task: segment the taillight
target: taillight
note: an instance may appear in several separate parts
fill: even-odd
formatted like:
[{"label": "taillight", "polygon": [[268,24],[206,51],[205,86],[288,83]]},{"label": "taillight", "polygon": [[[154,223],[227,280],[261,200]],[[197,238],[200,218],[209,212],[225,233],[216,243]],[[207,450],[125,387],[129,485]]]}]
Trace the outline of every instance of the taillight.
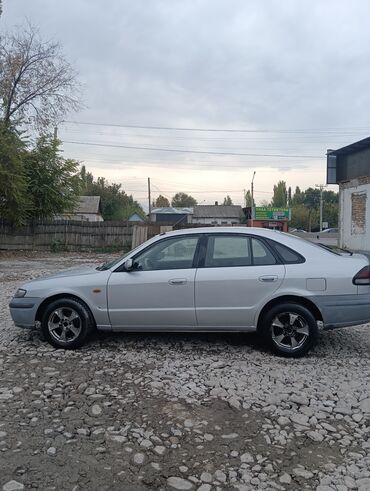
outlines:
[{"label": "taillight", "polygon": [[354,285],[370,285],[370,265],[368,265],[361,269],[354,277],[352,281]]}]

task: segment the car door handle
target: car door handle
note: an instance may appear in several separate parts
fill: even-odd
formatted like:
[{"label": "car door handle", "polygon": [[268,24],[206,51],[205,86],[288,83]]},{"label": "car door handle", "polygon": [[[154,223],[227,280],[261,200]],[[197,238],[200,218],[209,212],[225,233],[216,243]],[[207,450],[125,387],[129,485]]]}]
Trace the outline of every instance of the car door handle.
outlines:
[{"label": "car door handle", "polygon": [[274,282],[278,280],[278,276],[271,275],[269,276],[260,276],[259,279],[260,281],[265,282]]},{"label": "car door handle", "polygon": [[180,278],[176,279],[171,279],[167,282],[171,285],[183,285],[187,283],[187,280],[185,279]]}]

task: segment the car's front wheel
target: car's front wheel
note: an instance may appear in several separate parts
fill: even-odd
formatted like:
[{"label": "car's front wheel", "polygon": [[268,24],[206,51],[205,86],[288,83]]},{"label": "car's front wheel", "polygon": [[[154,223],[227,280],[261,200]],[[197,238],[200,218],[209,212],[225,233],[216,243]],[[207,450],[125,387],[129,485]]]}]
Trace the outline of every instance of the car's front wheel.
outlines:
[{"label": "car's front wheel", "polygon": [[316,320],[312,313],[305,307],[301,305],[292,303],[287,303],[273,307],[266,312],[262,320],[262,327],[261,332],[266,342],[276,354],[287,357],[299,357],[304,355],[313,347],[317,340],[318,334],[318,329]]},{"label": "car's front wheel", "polygon": [[60,298],[50,303],[45,310],[42,317],[41,326],[44,336],[49,343],[58,348],[71,349],[77,348],[83,345],[87,340],[91,334],[94,328],[94,324],[91,314],[85,305],[76,299],[68,298]]}]

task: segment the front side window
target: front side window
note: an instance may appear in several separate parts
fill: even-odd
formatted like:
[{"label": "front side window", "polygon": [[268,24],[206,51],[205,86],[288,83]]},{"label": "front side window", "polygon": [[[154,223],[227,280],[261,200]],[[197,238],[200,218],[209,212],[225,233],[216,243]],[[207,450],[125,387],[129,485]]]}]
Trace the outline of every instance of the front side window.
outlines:
[{"label": "front side window", "polygon": [[164,239],[156,243],[144,251],[134,258],[135,269],[142,271],[161,270],[184,269],[189,269],[193,267],[193,261],[198,242],[198,237],[189,237],[185,236],[171,239]]},{"label": "front side window", "polygon": [[212,236],[208,238],[208,244],[204,267],[217,267],[240,266],[247,266],[251,265],[251,257],[249,239],[248,237],[236,236]]}]

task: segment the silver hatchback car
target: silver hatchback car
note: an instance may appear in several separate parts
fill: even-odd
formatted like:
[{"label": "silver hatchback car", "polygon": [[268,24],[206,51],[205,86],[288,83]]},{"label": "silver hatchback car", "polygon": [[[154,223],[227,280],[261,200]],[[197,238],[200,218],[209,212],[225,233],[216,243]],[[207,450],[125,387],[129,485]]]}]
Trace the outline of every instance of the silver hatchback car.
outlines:
[{"label": "silver hatchback car", "polygon": [[236,331],[245,332],[258,331],[270,348],[276,353],[284,356],[297,357],[306,353],[316,342],[319,329],[329,329],[370,322],[370,266],[367,257],[357,254],[341,254],[291,235],[259,228],[234,227],[230,228],[200,228],[164,233],[146,242],[119,259],[95,268],[74,269],[39,278],[24,284],[16,292],[9,306],[15,325],[21,327],[40,326],[47,340],[57,348],[76,348],[84,344],[95,329],[106,331],[185,331],[193,332]]}]

